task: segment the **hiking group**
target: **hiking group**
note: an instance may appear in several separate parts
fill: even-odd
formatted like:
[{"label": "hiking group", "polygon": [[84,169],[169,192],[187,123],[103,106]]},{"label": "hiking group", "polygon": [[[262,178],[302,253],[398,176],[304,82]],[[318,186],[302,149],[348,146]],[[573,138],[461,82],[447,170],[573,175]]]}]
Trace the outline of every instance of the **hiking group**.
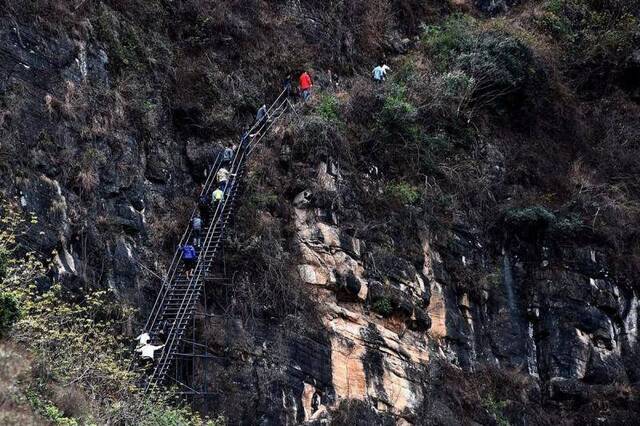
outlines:
[{"label": "hiking group", "polygon": [[[198,200],[198,211],[190,222],[192,239],[184,245],[177,246],[180,251],[186,277],[191,280],[198,259],[198,255],[203,243],[202,239],[203,225],[209,224],[215,214],[218,207],[223,201],[229,189],[228,181],[236,175],[230,172],[238,147],[234,144],[224,148],[220,167],[216,175],[217,187],[210,195],[203,189]],[[256,133],[252,134],[250,129],[244,131],[240,143],[240,149],[244,150],[255,136],[263,129],[270,119],[268,107],[264,103],[257,111],[252,129],[257,129]],[[310,75],[306,70],[299,75],[299,93],[304,102],[309,100],[313,86],[313,82]],[[292,88],[291,73],[283,80],[283,91],[287,97],[292,96]]]},{"label": "hiking group", "polygon": [[[257,109],[254,123],[251,128],[244,131],[240,141],[240,147],[232,143],[223,149],[219,168],[215,177],[215,189],[209,194],[204,186],[197,201],[197,210],[190,222],[191,238],[184,244],[178,246],[185,276],[188,280],[192,279],[197,265],[199,252],[206,242],[202,238],[205,226],[210,226],[231,189],[234,185],[228,182],[237,175],[231,172],[236,165],[235,160],[239,151],[243,151],[251,144],[251,140],[258,135],[270,121],[269,110],[265,103]],[[155,351],[162,349],[165,344],[155,345],[151,343],[152,338],[148,332],[144,331],[135,339],[139,341],[136,349],[144,363],[153,363]],[[307,71],[303,71],[298,78],[298,93],[303,102],[307,102],[311,97],[314,84],[311,76]],[[379,65],[374,68],[372,75],[376,82],[384,81],[387,73],[391,69],[386,65]],[[282,89],[287,99],[293,96],[292,77],[289,73],[284,80]],[[164,341],[168,323],[164,320],[155,338]],[[331,71],[328,71],[329,81],[333,84]],[[251,129],[257,129],[255,133],[251,133]]]},{"label": "hiking group", "polygon": [[[207,189],[203,187],[197,202],[197,211],[190,221],[191,239],[178,247],[185,277],[191,280],[198,262],[198,253],[204,244],[203,237],[204,227],[209,226],[232,187],[229,181],[237,175],[231,172],[236,165],[234,161],[239,150],[244,150],[249,147],[253,138],[257,136],[270,121],[268,106],[264,104],[257,110],[254,124],[251,128],[244,131],[241,138],[239,147],[234,144],[226,145],[221,154],[220,165],[215,177],[215,188],[209,195]],[[155,352],[165,347],[165,338],[168,325],[166,320],[161,324],[160,331],[153,338],[148,331],[143,331],[137,338],[136,352],[140,354],[142,365],[145,369],[153,364]],[[305,101],[309,99],[312,85],[311,78],[307,72],[303,72],[300,77],[300,93]],[[291,96],[291,79],[290,74],[285,81],[284,90],[287,98]],[[154,339],[163,343],[155,344]],[[251,129],[256,129],[256,133],[251,133]]]}]

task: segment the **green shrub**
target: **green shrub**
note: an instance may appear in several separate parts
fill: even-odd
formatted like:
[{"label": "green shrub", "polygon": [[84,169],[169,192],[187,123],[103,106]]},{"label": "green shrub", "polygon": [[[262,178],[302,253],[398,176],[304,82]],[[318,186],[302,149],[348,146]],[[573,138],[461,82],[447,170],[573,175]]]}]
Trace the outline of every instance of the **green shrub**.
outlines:
[{"label": "green shrub", "polygon": [[544,12],[541,16],[536,19],[539,26],[555,35],[558,38],[562,40],[572,42],[576,41],[576,35],[572,28],[571,21],[563,14],[565,0],[552,0],[545,5]]},{"label": "green shrub", "polygon": [[257,192],[252,194],[248,201],[252,207],[252,211],[270,209],[275,207],[278,202],[278,195],[274,193],[268,192]]},{"label": "green shrub", "polygon": [[581,231],[585,228],[585,226],[581,217],[575,214],[565,217],[558,220],[553,224],[552,231],[556,234],[569,237],[574,237]]},{"label": "green shrub", "polygon": [[424,47],[433,60],[436,66],[442,71],[450,67],[455,57],[460,53],[470,49],[473,43],[473,30],[476,26],[476,20],[467,15],[453,15],[442,25],[432,26],[428,26],[424,28],[421,40]]},{"label": "green shrub", "polygon": [[387,196],[403,204],[413,204],[418,201],[420,197],[420,193],[418,188],[405,182],[395,182],[387,185],[386,192]]},{"label": "green shrub", "polygon": [[471,98],[470,92],[476,102],[493,103],[507,94],[522,87],[533,77],[537,76],[540,68],[535,62],[531,50],[522,42],[511,34],[495,30],[485,30],[479,27],[474,19],[455,14],[442,25],[426,27],[422,39],[423,46],[437,67],[444,75],[441,90],[453,97]]},{"label": "green shrub", "polygon": [[0,293],[0,337],[3,337],[10,330],[12,326],[20,317],[20,311],[17,298],[12,293]]},{"label": "green shrub", "polygon": [[445,73],[442,77],[443,89],[445,95],[452,98],[456,98],[469,96],[468,94],[472,92],[475,85],[475,79],[460,69]]},{"label": "green shrub", "polygon": [[531,206],[533,207],[521,208],[513,208],[508,210],[505,215],[505,223],[514,228],[544,228],[556,222],[556,216],[545,208],[541,206]]},{"label": "green shrub", "polygon": [[51,402],[43,399],[33,390],[28,390],[26,393],[27,398],[32,407],[44,417],[51,421],[51,424],[59,426],[77,426],[78,424],[77,420],[65,416],[63,411]]},{"label": "green shrub", "polygon": [[510,35],[495,31],[479,32],[471,45],[462,50],[455,59],[455,67],[463,70],[469,75],[474,78],[478,86],[476,93],[503,91],[507,92],[513,89],[521,87],[527,80],[529,76],[535,72],[533,57],[530,49],[517,39]]},{"label": "green shrub", "polygon": [[338,100],[335,96],[327,94],[323,94],[320,98],[319,103],[316,108],[317,113],[323,118],[328,121],[337,121],[339,118],[339,104]]},{"label": "green shrub", "polygon": [[391,316],[393,309],[390,299],[386,297],[381,297],[374,302],[372,306],[372,310],[377,313],[385,317]]},{"label": "green shrub", "polygon": [[385,143],[396,144],[402,142],[415,142],[419,139],[420,131],[416,123],[418,115],[417,109],[409,100],[407,94],[407,88],[400,84],[393,84],[388,86],[381,109],[376,115],[376,127],[377,139]]},{"label": "green shrub", "polygon": [[[418,72],[415,63],[416,59],[409,55],[402,58],[402,62],[397,66],[397,70],[394,70],[392,77],[394,81],[398,81],[405,85],[409,85],[417,78]],[[387,77],[388,82],[390,77]]]},{"label": "green shrub", "polygon": [[407,97],[407,89],[405,86],[398,84],[393,84],[386,95],[380,117],[379,117],[382,123],[390,125],[403,126],[406,124],[411,124],[416,120],[417,110],[409,101]]},{"label": "green shrub", "polygon": [[601,0],[550,0],[545,3],[543,13],[535,20],[540,27],[553,35],[555,40],[559,40],[568,46],[570,55],[579,63],[594,61],[605,59],[617,61],[624,60],[637,45],[639,36],[638,1]]},{"label": "green shrub", "polygon": [[506,407],[506,402],[497,400],[492,396],[482,399],[482,405],[487,411],[493,415],[498,426],[509,426],[510,422],[503,412]]}]

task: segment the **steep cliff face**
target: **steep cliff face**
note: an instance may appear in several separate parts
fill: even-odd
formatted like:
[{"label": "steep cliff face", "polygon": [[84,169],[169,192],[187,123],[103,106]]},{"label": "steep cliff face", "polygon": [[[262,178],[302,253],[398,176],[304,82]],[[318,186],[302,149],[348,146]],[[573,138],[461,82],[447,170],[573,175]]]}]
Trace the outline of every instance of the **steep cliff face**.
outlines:
[{"label": "steep cliff face", "polygon": [[[225,267],[230,281],[209,287],[201,308],[208,316],[193,332],[214,359],[195,361],[194,377],[212,393],[193,405],[204,412],[225,414],[231,424],[479,424],[630,423],[638,412],[638,288],[637,281],[638,155],[637,52],[630,54],[638,12],[633,3],[609,31],[593,37],[582,25],[598,13],[587,29],[599,28],[611,15],[568,1],[537,6],[515,1],[442,2],[200,2],[196,1],[80,2],[73,6],[44,1],[31,5],[8,1],[0,20],[0,179],[3,194],[41,218],[20,240],[27,247],[53,259],[48,279],[39,283],[42,289],[57,279],[78,293],[86,286],[115,289],[120,301],[140,308],[140,317],[126,325],[132,335],[155,297],[158,283],[187,217],[205,169],[223,142],[235,140],[258,106],[278,91],[281,77],[292,70],[313,69],[317,91],[309,105],[300,105],[254,155],[234,232],[228,236]],[[443,19],[445,12],[476,9],[492,14],[508,11],[515,16],[492,22],[462,18]],[[374,86],[367,77],[372,64],[385,55],[393,70],[386,84]],[[594,43],[582,58],[575,52]],[[420,29],[420,23],[442,23]]]},{"label": "steep cliff face", "polygon": [[[420,271],[398,256],[381,257],[366,249],[366,243],[341,229],[345,225],[332,219],[332,213],[300,204],[295,210],[295,221],[303,262],[298,266],[302,280],[318,289],[318,299],[323,305],[323,323],[331,335],[331,357],[332,385],[337,398],[367,400],[380,412],[390,412],[411,422],[420,422],[422,404],[435,396],[425,394],[425,371],[439,359],[471,372],[487,364],[499,369],[516,371],[531,378],[535,385],[529,397],[539,402],[586,401],[605,393],[606,387],[634,383],[638,374],[637,351],[638,305],[636,292],[612,273],[602,247],[587,245],[552,250],[548,247],[515,247],[507,241],[499,253],[492,250],[479,234],[459,226],[437,239],[427,228],[416,228],[423,246],[423,266]],[[318,189],[333,190],[342,179],[338,171],[330,175],[326,163],[318,167]],[[465,290],[455,285],[462,273],[480,269],[486,274],[474,277],[473,289]],[[521,422],[537,421],[544,417],[522,412]]]}]

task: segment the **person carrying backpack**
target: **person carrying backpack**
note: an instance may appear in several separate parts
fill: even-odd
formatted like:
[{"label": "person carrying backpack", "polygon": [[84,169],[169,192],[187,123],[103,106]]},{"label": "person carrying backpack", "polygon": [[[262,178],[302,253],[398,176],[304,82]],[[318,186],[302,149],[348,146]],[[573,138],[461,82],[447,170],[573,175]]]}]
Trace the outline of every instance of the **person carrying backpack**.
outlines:
[{"label": "person carrying backpack", "polygon": [[178,246],[182,252],[182,259],[184,263],[185,267],[185,273],[187,278],[190,279],[193,275],[193,271],[197,263],[197,254],[194,246],[190,244],[186,244],[183,246]]},{"label": "person carrying backpack", "polygon": [[210,211],[211,202],[210,197],[206,194],[204,194],[199,197],[198,202],[198,206],[199,214],[202,219],[205,223],[209,223],[211,218],[211,209]]},{"label": "person carrying backpack", "polygon": [[222,201],[224,196],[224,192],[222,189],[218,188],[212,193],[212,207],[214,212],[216,211],[218,204]]},{"label": "person carrying backpack", "polygon": [[222,167],[228,166],[232,163],[234,152],[234,150],[232,146],[228,146],[223,150]]},{"label": "person carrying backpack", "polygon": [[191,224],[192,230],[193,244],[200,249],[201,243],[202,219],[196,214],[193,218]]},{"label": "person carrying backpack", "polygon": [[217,177],[218,182],[219,186],[222,191],[225,191],[230,176],[235,176],[235,174],[231,174],[226,168],[221,168],[218,172],[216,177]]}]

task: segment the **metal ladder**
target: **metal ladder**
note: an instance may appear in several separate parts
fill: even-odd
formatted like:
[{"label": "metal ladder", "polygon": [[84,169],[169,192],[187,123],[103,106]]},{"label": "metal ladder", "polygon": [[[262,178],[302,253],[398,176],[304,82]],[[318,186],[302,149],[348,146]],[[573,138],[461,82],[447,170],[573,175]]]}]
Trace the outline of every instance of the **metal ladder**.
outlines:
[{"label": "metal ladder", "polygon": [[[164,346],[157,358],[152,372],[144,386],[145,393],[153,392],[164,384],[168,372],[174,360],[202,294],[205,283],[224,242],[225,231],[234,212],[242,185],[247,162],[252,152],[273,126],[280,120],[291,105],[283,91],[269,108],[268,112],[269,120],[254,125],[248,132],[256,131],[255,140],[239,145],[234,154],[223,200],[218,202],[210,222],[203,225],[202,233],[204,236],[196,265],[190,279],[186,276],[179,248],[174,254],[173,259],[144,329],[155,339],[166,328]],[[219,154],[210,171],[201,194],[211,194],[215,188],[215,176],[223,163]],[[180,246],[185,244],[192,239],[191,220],[180,241]],[[195,208],[191,216],[192,219],[197,211]]]}]

